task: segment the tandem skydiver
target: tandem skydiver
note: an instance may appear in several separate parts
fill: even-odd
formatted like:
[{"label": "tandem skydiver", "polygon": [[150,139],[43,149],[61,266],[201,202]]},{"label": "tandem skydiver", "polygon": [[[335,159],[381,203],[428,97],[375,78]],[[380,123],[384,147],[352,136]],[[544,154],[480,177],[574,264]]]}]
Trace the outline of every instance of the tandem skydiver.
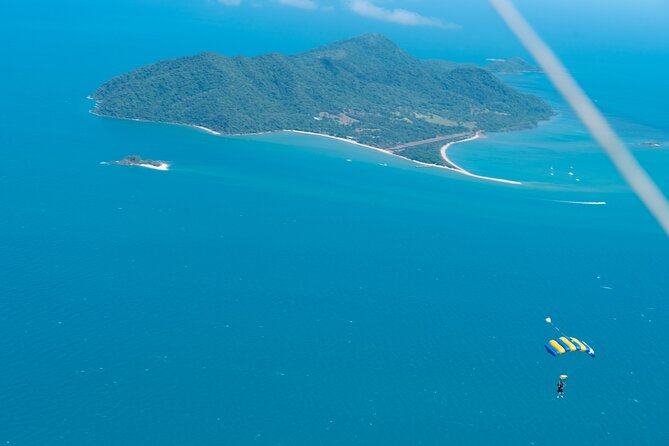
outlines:
[{"label": "tandem skydiver", "polygon": [[564,397],[564,393],[565,381],[561,379],[561,380],[558,381],[557,388],[557,398],[562,398]]}]

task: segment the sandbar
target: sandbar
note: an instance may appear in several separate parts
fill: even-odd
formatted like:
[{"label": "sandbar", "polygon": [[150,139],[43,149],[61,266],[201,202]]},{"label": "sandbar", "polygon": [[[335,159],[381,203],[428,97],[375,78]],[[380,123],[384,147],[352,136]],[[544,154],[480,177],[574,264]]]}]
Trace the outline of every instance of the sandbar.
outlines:
[{"label": "sandbar", "polygon": [[169,170],[170,165],[168,163],[164,162],[160,162],[160,164],[158,165],[154,165],[146,163],[142,163],[136,164],[137,166],[142,167],[148,168],[156,170],[165,171]]},{"label": "sandbar", "polygon": [[[389,150],[360,143],[352,139],[338,137],[331,135],[307,131],[288,129],[282,130],[241,134],[224,135],[220,132],[214,130],[200,125],[179,123],[177,122],[165,122],[153,121],[137,118],[123,118],[113,117],[116,119],[121,119],[144,122],[149,122],[178,125],[194,128],[216,136],[249,136],[284,132],[289,133],[295,133],[323,137],[337,140],[376,151],[412,162],[418,165],[417,167],[431,167],[451,170],[478,179],[517,185],[523,184],[521,182],[479,175],[475,174],[464,169],[449,159],[446,154],[447,150],[455,144],[467,142],[480,138],[483,131],[478,131],[473,136],[460,140],[450,142],[441,147],[440,152],[442,159],[447,163],[445,165],[423,162],[406,157]],[[169,164],[165,163],[158,166],[143,164],[140,166],[158,170],[169,170]],[[98,114],[95,109],[89,112],[95,115],[102,117],[108,117]]]},{"label": "sandbar", "polygon": [[460,140],[450,142],[441,147],[440,152],[442,159],[451,166],[453,170],[457,171],[465,175],[480,179],[518,185],[522,184],[521,182],[517,181],[498,178],[478,175],[468,171],[458,165],[448,158],[447,154],[447,150],[454,145],[475,140],[481,137],[483,131],[477,131],[473,136]]}]

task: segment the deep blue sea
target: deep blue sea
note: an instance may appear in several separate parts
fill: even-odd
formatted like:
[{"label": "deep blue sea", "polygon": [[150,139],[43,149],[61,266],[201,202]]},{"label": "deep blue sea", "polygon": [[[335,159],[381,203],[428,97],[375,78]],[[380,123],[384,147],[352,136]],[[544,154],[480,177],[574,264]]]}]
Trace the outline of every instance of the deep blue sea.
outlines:
[{"label": "deep blue sea", "polygon": [[[522,187],[485,182],[440,169],[420,168],[409,162],[325,138],[284,134],[226,139],[185,127],[106,119],[91,115],[87,95],[111,76],[162,58],[239,46],[241,52],[298,51],[322,43],[315,30],[283,38],[233,41],[234,24],[189,18],[184,10],[170,9],[155,17],[159,2],[145,1],[124,17],[107,2],[77,10],[70,1],[54,17],[39,9],[4,16],[2,57],[0,127],[0,445],[51,445],[590,445],[669,444],[666,341],[669,337],[669,241],[541,74],[506,76],[505,80],[550,102],[560,114],[533,130],[499,134],[451,148],[452,159],[474,173],[523,181]],[[591,62],[574,57],[573,70],[665,192],[669,193],[669,123],[666,117],[667,88],[661,75],[628,67],[609,71],[605,83]],[[543,320],[549,315],[562,331],[590,343],[598,357],[576,353],[553,359],[542,346],[558,333]],[[134,153],[174,162],[170,172],[98,164]],[[565,399],[555,399],[555,384],[561,372],[569,375]],[[635,62],[656,63],[658,55],[639,55]],[[660,150],[637,145],[648,140],[664,143]],[[629,77],[642,80],[623,91]],[[604,202],[604,206],[570,202]]]}]

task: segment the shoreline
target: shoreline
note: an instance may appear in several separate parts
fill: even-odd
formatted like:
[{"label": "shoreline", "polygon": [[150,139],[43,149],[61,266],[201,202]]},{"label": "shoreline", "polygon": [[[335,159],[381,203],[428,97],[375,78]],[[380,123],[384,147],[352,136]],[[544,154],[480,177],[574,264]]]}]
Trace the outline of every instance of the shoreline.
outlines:
[{"label": "shoreline", "polygon": [[[454,163],[450,166],[424,162],[412,159],[389,150],[361,143],[351,139],[339,137],[331,135],[314,132],[298,130],[277,130],[279,131],[265,132],[261,132],[248,134],[230,135],[233,136],[246,136],[261,135],[277,133],[294,133],[320,137],[333,139],[368,149],[374,150],[385,154],[391,156],[403,159],[409,161],[422,167],[433,167],[462,173],[466,172],[454,164]],[[490,179],[486,177],[481,177],[479,178]],[[466,174],[473,175],[468,173]]]},{"label": "shoreline", "polygon": [[299,130],[291,130],[287,129],[283,130],[238,134],[224,135],[211,129],[202,126],[186,124],[177,124],[179,125],[191,127],[219,136],[243,136],[266,135],[278,133],[294,133],[321,137],[333,139],[368,149],[374,150],[382,153],[409,161],[423,167],[433,167],[447,170],[457,172],[470,177],[483,180],[498,182],[515,185],[522,185],[523,183],[518,181],[480,175],[475,174],[464,169],[452,161],[446,156],[446,152],[452,145],[472,141],[478,139],[484,131],[480,130],[473,136],[460,140],[450,142],[441,147],[440,152],[444,161],[450,165],[442,165],[415,160],[401,155],[389,150],[365,144],[349,139],[321,133]]},{"label": "shoreline", "polygon": [[162,162],[157,166],[150,164],[143,163],[137,164],[135,164],[136,166],[148,168],[156,170],[164,171],[168,171],[170,166],[169,163],[163,162]]},{"label": "shoreline", "polygon": [[457,171],[465,175],[480,179],[517,185],[521,185],[522,183],[518,181],[503,179],[501,178],[491,177],[475,174],[466,170],[455,163],[448,158],[447,152],[449,148],[456,144],[468,142],[481,138],[484,131],[480,130],[473,136],[460,140],[450,142],[441,147],[440,152],[442,159],[449,164],[453,166],[453,170]]},{"label": "shoreline", "polygon": [[168,171],[171,165],[167,162],[162,161],[158,166],[146,163],[128,164],[122,164],[115,162],[111,162],[103,161],[98,164],[105,165],[119,165],[131,167],[143,167],[155,170],[164,171]]},{"label": "shoreline", "polygon": [[202,126],[196,125],[189,125],[192,127],[203,131],[217,136],[221,136],[223,134],[220,132],[218,132],[208,128]]},{"label": "shoreline", "polygon": [[[470,177],[482,180],[498,182],[506,184],[521,185],[522,183],[518,181],[509,180],[475,174],[464,169],[452,161],[446,156],[446,152],[452,145],[471,141],[480,138],[483,131],[479,130],[473,136],[460,140],[450,142],[441,147],[440,151],[442,158],[448,165],[442,165],[415,160],[401,155],[389,150],[365,144],[349,139],[315,132],[289,129],[239,134],[225,134],[200,125],[180,123],[176,122],[154,121],[137,118],[129,118],[110,116],[104,115],[96,112],[97,106],[96,100],[96,107],[88,112],[99,117],[151,123],[176,125],[196,129],[215,136],[244,136],[265,135],[277,133],[294,133],[321,137],[333,139],[369,149],[409,161],[418,165],[415,167],[432,167],[457,172]],[[152,168],[158,170],[167,170],[169,165],[165,168],[154,166],[141,165],[143,167]],[[91,96],[86,98],[95,101]]]}]

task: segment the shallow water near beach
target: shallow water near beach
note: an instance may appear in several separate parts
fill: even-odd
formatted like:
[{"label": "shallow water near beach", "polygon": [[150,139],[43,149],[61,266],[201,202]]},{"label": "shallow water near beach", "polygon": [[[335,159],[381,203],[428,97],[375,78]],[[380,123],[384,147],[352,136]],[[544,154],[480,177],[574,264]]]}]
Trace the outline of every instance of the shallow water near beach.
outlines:
[{"label": "shallow water near beach", "polygon": [[[557,107],[558,117],[534,130],[501,134],[454,146],[448,156],[473,173],[522,181],[521,187],[480,181],[442,169],[420,168],[406,161],[330,139],[292,134],[221,138],[191,128],[99,118],[88,113],[93,104],[84,97],[109,76],[162,56],[131,51],[90,59],[111,44],[95,33],[89,40],[61,37],[72,48],[68,64],[59,64],[64,54],[49,54],[33,40],[15,40],[6,55],[16,61],[15,70],[2,73],[4,98],[15,107],[2,111],[3,161],[0,165],[0,293],[2,305],[0,316],[0,442],[21,445],[229,445],[652,444],[668,444],[669,392],[664,384],[667,361],[661,345],[669,336],[666,269],[669,242],[540,74],[507,79],[526,91],[536,91]],[[665,190],[669,192],[669,146],[654,150],[637,145],[646,140],[669,141],[669,129],[654,117],[661,109],[629,107],[617,95],[604,111]],[[549,315],[560,329],[587,342],[598,351],[595,360],[577,353],[556,359],[546,354],[543,343],[558,334],[543,321]],[[169,172],[100,164],[132,153],[173,162]],[[569,375],[565,399],[555,399],[555,382],[561,372]],[[54,70],[31,70],[35,54]],[[198,51],[182,43],[183,54]]]}]

